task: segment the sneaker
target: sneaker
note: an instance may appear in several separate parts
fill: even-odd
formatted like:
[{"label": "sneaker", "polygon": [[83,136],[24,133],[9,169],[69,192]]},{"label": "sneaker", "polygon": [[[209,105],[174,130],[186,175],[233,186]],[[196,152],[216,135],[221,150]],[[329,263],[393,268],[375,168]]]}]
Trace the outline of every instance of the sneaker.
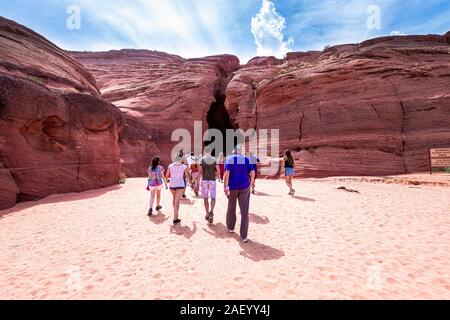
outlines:
[{"label": "sneaker", "polygon": [[227,229],[228,233],[233,234],[236,232],[233,230]]},{"label": "sneaker", "polygon": [[296,191],[294,188],[291,193],[291,194],[294,198]]},{"label": "sneaker", "polygon": [[179,219],[175,219],[177,220],[173,220],[173,224],[175,225],[179,225],[181,222],[181,220]]},{"label": "sneaker", "polygon": [[151,207],[148,212],[148,216],[152,216],[153,214],[153,210]]},{"label": "sneaker", "polygon": [[249,239],[247,238],[243,239],[241,239],[241,242],[244,243],[248,243],[249,241]]},{"label": "sneaker", "polygon": [[215,223],[214,222],[214,213],[212,212],[210,212],[208,222],[211,224]]},{"label": "sneaker", "polygon": [[209,212],[205,217],[205,221],[206,219],[208,222],[209,218],[209,214],[210,216]]},{"label": "sneaker", "polygon": [[156,209],[156,211],[158,211],[162,209],[164,207],[160,206],[157,206]]}]

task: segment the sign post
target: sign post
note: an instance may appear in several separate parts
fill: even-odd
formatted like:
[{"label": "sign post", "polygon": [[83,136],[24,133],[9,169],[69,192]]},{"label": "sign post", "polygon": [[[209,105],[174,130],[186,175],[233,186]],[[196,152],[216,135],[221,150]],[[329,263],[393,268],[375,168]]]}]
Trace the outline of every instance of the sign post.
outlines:
[{"label": "sign post", "polygon": [[433,169],[440,169],[444,170],[446,169],[450,169],[450,148],[440,148],[438,149],[429,149],[429,151],[430,174],[434,173],[433,172]]}]

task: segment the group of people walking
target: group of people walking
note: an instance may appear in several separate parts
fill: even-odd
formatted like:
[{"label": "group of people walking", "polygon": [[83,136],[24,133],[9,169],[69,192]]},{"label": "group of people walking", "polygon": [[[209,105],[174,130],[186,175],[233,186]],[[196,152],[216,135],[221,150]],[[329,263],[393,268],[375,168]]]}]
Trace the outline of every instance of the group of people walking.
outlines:
[{"label": "group of people walking", "polygon": [[[248,242],[249,212],[251,193],[256,194],[255,181],[257,174],[257,166],[259,159],[251,153],[249,157],[243,156],[241,147],[237,146],[232,155],[224,159],[222,154],[218,160],[210,154],[212,150],[208,147],[205,148],[203,157],[195,158],[193,154],[189,157],[185,157],[182,151],[176,155],[173,163],[169,165],[167,172],[160,164],[161,160],[158,156],[154,158],[148,170],[149,176],[147,190],[151,192],[150,201],[149,217],[154,214],[154,206],[156,201],[156,211],[161,210],[161,194],[164,187],[172,192],[174,216],[173,222],[175,226],[181,223],[179,215],[181,201],[186,195],[186,190],[189,183],[197,197],[200,192],[204,202],[205,218],[210,224],[214,223],[214,217],[217,195],[217,181],[223,182],[224,193],[228,199],[228,205],[226,221],[228,233],[234,233],[237,221],[236,210],[238,203],[241,211],[241,223],[240,236],[243,243]],[[293,177],[295,173],[295,162],[290,151],[286,151],[284,159],[286,183],[289,188],[289,195],[294,196],[296,191],[293,187]]]}]

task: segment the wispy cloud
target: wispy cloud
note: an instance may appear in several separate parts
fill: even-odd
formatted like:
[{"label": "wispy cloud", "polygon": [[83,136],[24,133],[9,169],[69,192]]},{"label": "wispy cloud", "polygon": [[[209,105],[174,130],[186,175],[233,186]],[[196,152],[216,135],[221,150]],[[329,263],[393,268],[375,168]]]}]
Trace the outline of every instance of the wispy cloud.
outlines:
[{"label": "wispy cloud", "polygon": [[[331,45],[360,42],[370,38],[381,36],[390,35],[393,30],[401,33],[412,34],[442,33],[450,27],[450,0],[411,0],[406,2],[399,0],[325,0],[321,1],[309,0],[286,0],[293,9],[293,13],[288,18],[287,32],[295,35],[296,49],[305,50],[312,50],[321,49],[327,45]],[[368,10],[369,6],[376,6],[380,8],[381,20],[381,29],[368,29],[367,20],[370,16]]]},{"label": "wispy cloud", "polygon": [[116,1],[99,1],[83,0],[78,2],[84,11],[92,20],[115,33],[120,37],[128,40],[136,48],[150,48],[158,50],[170,51],[187,57],[191,57],[231,51],[230,41],[226,34],[222,32],[223,28],[220,21],[220,12],[207,1],[178,1],[174,0],[156,1],[149,1],[141,0],[130,2]]},{"label": "wispy cloud", "polygon": [[275,56],[279,58],[283,58],[287,52],[291,51],[295,41],[290,36],[286,41],[283,32],[286,27],[286,19],[277,12],[275,5],[272,1],[267,0],[263,0],[259,12],[252,19],[251,24],[251,28],[257,47],[257,55],[262,56]]}]

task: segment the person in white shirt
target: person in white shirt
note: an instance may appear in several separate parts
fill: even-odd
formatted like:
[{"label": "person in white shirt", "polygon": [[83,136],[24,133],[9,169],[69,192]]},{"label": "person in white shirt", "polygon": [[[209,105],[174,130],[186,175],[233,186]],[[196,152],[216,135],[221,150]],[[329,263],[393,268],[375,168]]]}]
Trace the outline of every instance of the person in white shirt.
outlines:
[{"label": "person in white shirt", "polygon": [[168,167],[167,174],[167,179],[170,179],[169,187],[173,196],[174,217],[173,224],[177,225],[181,223],[179,216],[180,201],[185,193],[187,185],[186,180],[189,176],[189,172],[187,164],[183,164],[182,157],[183,156],[177,155],[174,163],[173,163]]}]

